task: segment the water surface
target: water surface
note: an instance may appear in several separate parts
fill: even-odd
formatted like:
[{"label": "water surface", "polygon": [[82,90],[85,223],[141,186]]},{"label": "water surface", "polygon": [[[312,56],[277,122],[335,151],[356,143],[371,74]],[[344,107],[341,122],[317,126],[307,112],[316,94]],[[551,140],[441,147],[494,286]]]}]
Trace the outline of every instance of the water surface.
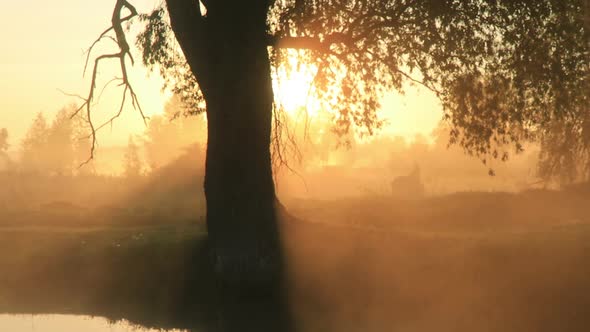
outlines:
[{"label": "water surface", "polygon": [[175,329],[171,330],[151,329],[135,325],[125,321],[115,322],[99,317],[68,315],[14,315],[0,314],[0,331],[19,332],[78,332],[82,331],[87,332],[188,332],[188,331]]}]

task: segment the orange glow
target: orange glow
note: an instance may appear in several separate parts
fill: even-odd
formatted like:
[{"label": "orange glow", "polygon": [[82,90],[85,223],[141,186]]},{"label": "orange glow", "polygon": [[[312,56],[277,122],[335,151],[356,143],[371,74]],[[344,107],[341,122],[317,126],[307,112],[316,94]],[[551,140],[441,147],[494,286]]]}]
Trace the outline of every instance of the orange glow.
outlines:
[{"label": "orange glow", "polygon": [[[30,124],[38,112],[43,112],[50,120],[62,107],[80,100],[62,94],[58,89],[71,93],[86,94],[88,90],[88,77],[82,77],[86,50],[109,23],[113,1],[84,2],[69,0],[59,0],[48,3],[37,3],[33,7],[27,2],[9,1],[0,13],[0,35],[5,45],[10,45],[0,56],[0,127],[6,127],[10,134],[11,150],[16,151]],[[417,133],[427,134],[433,129],[441,115],[440,106],[428,91],[417,92],[416,88],[410,87],[405,97],[390,94],[384,98],[380,115],[390,123],[383,130],[383,135],[401,135],[410,137]],[[297,63],[295,56],[288,60],[291,71],[281,68],[276,68],[274,85],[276,97],[290,114],[299,116],[305,107],[308,115],[315,117],[321,108],[318,101],[309,94],[309,88],[316,69],[312,66]],[[160,92],[162,80],[157,73],[149,75],[137,60],[129,72],[144,111],[148,116],[161,113],[168,96]],[[123,115],[110,127],[98,134],[101,146],[125,146],[130,134],[143,134],[145,127],[138,113],[128,104]],[[105,121],[118,109],[122,91],[113,85],[102,97],[96,108],[95,117],[97,122]],[[104,83],[116,75],[114,65],[106,63],[100,70],[100,82]],[[141,12],[148,12],[160,2],[149,0],[135,3]],[[35,18],[31,24],[21,25],[22,17],[12,14],[20,12]],[[22,26],[18,34],[13,34],[13,26]],[[110,45],[105,42],[107,50]],[[96,52],[105,50],[98,48]]]},{"label": "orange glow", "polygon": [[316,70],[315,66],[298,62],[297,56],[290,56],[288,62],[285,66],[278,68],[273,84],[275,98],[278,103],[283,106],[286,112],[293,116],[303,110],[307,111],[308,115],[315,116],[318,112],[320,108],[319,103],[313,96],[312,85],[313,80]]}]

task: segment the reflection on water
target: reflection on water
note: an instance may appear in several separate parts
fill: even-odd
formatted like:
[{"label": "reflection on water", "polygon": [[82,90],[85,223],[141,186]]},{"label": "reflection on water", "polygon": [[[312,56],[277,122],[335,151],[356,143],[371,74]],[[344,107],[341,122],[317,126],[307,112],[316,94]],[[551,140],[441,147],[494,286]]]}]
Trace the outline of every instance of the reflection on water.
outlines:
[{"label": "reflection on water", "polygon": [[87,332],[189,332],[185,330],[172,330],[150,329],[145,328],[131,324],[125,321],[115,322],[110,321],[104,318],[86,316],[64,315],[10,315],[0,314],[0,331],[19,332],[78,332],[82,331]]}]

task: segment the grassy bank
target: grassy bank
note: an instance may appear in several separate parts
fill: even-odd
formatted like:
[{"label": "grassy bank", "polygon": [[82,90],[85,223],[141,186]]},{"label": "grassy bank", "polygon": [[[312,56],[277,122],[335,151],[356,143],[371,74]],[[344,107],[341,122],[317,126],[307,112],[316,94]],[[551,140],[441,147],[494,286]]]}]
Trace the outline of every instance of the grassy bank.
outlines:
[{"label": "grassy bank", "polygon": [[211,291],[212,282],[206,263],[206,251],[203,247],[205,235],[202,226],[163,226],[151,227],[76,229],[50,229],[39,227],[0,229],[0,311],[6,313],[61,313],[99,315],[112,319],[127,319],[147,326],[160,327],[193,326],[209,322],[213,313]]},{"label": "grassy bank", "polygon": [[[563,331],[586,331],[590,323],[590,203],[586,193],[530,192],[521,194],[467,193],[415,201],[393,201],[385,197],[320,202],[302,201],[290,203],[290,210],[302,219],[284,222],[282,227],[288,257],[291,299],[301,331],[512,331],[516,332]],[[207,265],[203,224],[180,223],[157,226],[75,228],[42,226],[4,227],[0,231],[0,313],[74,313],[100,315],[115,319],[124,318],[147,326],[168,327],[210,327],[215,317],[214,283]]]}]

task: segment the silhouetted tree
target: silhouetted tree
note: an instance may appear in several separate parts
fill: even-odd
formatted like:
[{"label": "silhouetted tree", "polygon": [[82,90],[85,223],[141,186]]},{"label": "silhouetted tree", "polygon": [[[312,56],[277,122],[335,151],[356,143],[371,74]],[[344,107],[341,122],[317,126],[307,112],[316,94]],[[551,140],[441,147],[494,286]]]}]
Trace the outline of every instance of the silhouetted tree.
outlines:
[{"label": "silhouetted tree", "polygon": [[[70,116],[75,106],[69,106],[62,109],[58,112],[50,126],[48,124],[43,114],[39,113],[35,119],[22,142],[21,159],[22,168],[26,171],[41,173],[49,175],[72,175],[76,166],[76,148],[79,143],[76,135],[79,131],[79,122],[72,120]],[[88,144],[85,147],[85,156],[87,156],[88,150]]]},{"label": "silhouetted tree", "polygon": [[88,152],[91,148],[91,138],[88,136],[91,130],[84,113],[81,113],[71,119],[73,130],[73,146],[74,166],[78,175],[94,175],[96,172],[94,160],[88,160]]},{"label": "silhouetted tree", "polygon": [[38,113],[26,134],[22,142],[21,151],[21,167],[26,172],[40,173],[45,171],[45,164],[46,156],[50,153],[46,150],[49,131],[46,119],[42,112]]},{"label": "silhouetted tree", "polygon": [[[178,97],[174,96],[171,100],[166,103],[163,115],[152,116],[149,121],[145,136],[144,144],[150,167],[154,170],[174,160],[184,153],[186,148],[198,142],[204,145],[206,138],[206,124],[204,119],[201,115],[188,117],[183,115],[184,106]],[[193,152],[198,150],[191,149]]]},{"label": "silhouetted tree", "polygon": [[9,134],[7,129],[5,128],[1,128],[0,131],[0,165],[4,165],[5,166],[1,166],[5,168],[6,166],[10,161],[10,160],[7,153],[8,148],[10,147],[9,142]]},{"label": "silhouetted tree", "polygon": [[9,144],[9,136],[8,131],[6,128],[2,128],[1,130],[0,128],[0,152],[2,152],[6,153],[10,145]]},{"label": "silhouetted tree", "polygon": [[57,175],[72,175],[74,164],[74,129],[72,120],[70,119],[70,115],[74,106],[61,109],[56,115],[51,126],[48,130],[46,146],[46,154],[45,167],[49,173]]},{"label": "silhouetted tree", "polygon": [[[485,0],[359,0],[211,1],[166,0],[162,8],[141,17],[147,24],[138,41],[144,63],[160,70],[174,91],[184,92],[184,100],[197,112],[206,108],[208,123],[208,140],[205,187],[209,236],[215,253],[216,269],[221,281],[243,288],[272,282],[280,273],[280,256],[270,151],[273,103],[271,67],[298,50],[297,56],[317,67],[311,92],[336,113],[335,126],[340,134],[354,130],[362,134],[371,134],[383,124],[377,116],[382,94],[392,89],[403,90],[405,82],[420,84],[437,93],[452,126],[451,139],[479,157],[508,158],[502,147],[511,146],[520,152],[522,142],[540,135],[549,122],[588,110],[588,0],[526,0],[519,1]],[[111,26],[120,52],[97,58],[96,64],[107,58],[120,58],[124,92],[137,99],[127,78],[125,61],[130,49],[122,25],[138,14],[127,0],[117,0]],[[93,98],[96,74],[95,66],[86,110],[89,115]]]},{"label": "silhouetted tree", "polygon": [[130,136],[124,157],[124,175],[128,178],[132,179],[136,179],[142,175],[142,170],[143,168],[139,148],[132,136]]},{"label": "silhouetted tree", "polygon": [[572,121],[554,121],[541,138],[541,142],[540,159],[537,171],[538,176],[543,180],[547,182],[554,181],[562,185],[567,185],[577,181],[586,181],[590,180],[590,111],[576,115],[580,117]]}]

